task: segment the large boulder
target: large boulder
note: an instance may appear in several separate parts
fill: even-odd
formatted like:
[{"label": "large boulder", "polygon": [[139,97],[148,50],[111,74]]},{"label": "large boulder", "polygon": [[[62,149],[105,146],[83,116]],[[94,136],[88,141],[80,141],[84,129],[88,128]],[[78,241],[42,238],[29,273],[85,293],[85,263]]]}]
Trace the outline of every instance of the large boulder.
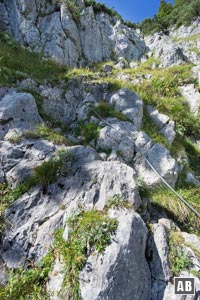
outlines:
[{"label": "large boulder", "polygon": [[106,126],[100,130],[99,135],[97,142],[97,148],[100,148],[102,151],[107,150],[111,150],[111,149],[117,152],[119,151],[121,154],[124,161],[129,162],[133,159],[135,150],[134,141],[137,135],[137,129],[134,125],[129,122],[122,122],[116,121],[111,125],[113,126]]},{"label": "large boulder", "polygon": [[[175,159],[172,158],[169,152],[166,148],[159,144],[156,144],[151,147],[149,151],[145,154],[146,158],[161,176],[172,186],[174,186],[177,178],[177,168]],[[145,158],[139,154],[136,158],[134,166],[139,177],[143,180],[145,184],[152,186],[159,184],[161,181],[160,177],[154,172],[145,159]]]},{"label": "large boulder", "polygon": [[152,120],[155,124],[159,130],[159,133],[164,136],[167,140],[169,144],[172,144],[176,136],[175,127],[175,122],[170,120],[168,116],[159,112],[159,111],[150,105],[147,105],[147,112]]},{"label": "large boulder", "polygon": [[143,222],[139,215],[125,210],[121,210],[112,213],[112,217],[116,217],[119,222],[117,232],[111,244],[108,246],[103,254],[99,254],[93,253],[88,259],[86,265],[80,274],[80,289],[83,300],[103,300],[107,299],[112,300],[143,300],[150,299],[150,292],[151,278],[148,265],[145,258],[145,254],[147,231]]},{"label": "large boulder", "polygon": [[131,120],[137,128],[138,129],[140,129],[142,123],[143,113],[143,102],[139,96],[138,94],[132,92],[125,88],[122,88],[111,95],[108,100],[109,104],[113,105],[116,110],[121,112]]},{"label": "large boulder", "polygon": [[[136,186],[135,178],[136,174],[132,168],[120,162],[103,162],[98,154],[90,147],[75,146],[67,149],[74,154],[76,158],[68,177],[60,177],[58,182],[49,186],[46,194],[42,194],[42,189],[38,187],[33,188],[17,200],[6,212],[5,216],[8,224],[12,224],[12,226],[8,226],[6,230],[3,234],[1,247],[2,253],[2,257],[6,265],[10,268],[15,268],[24,265],[25,259],[36,260],[40,260],[47,252],[53,240],[55,229],[64,226],[67,217],[77,208],[78,204],[84,205],[88,209],[96,208],[101,209],[105,206],[109,198],[117,194],[121,195],[125,201],[129,201],[136,209],[140,206],[141,202]],[[24,156],[24,166],[26,165],[26,161]],[[31,158],[27,156],[27,162]],[[35,163],[37,158],[36,152]]]},{"label": "large boulder", "polygon": [[69,85],[67,90],[62,84],[56,87],[44,86],[40,86],[40,92],[42,99],[42,107],[45,113],[50,116],[55,120],[59,121],[64,125],[68,125],[72,122],[76,122],[82,120],[86,120],[88,116],[88,111],[89,107],[86,103],[97,105],[98,102],[103,99],[103,93],[107,86],[106,84],[84,84],[80,81],[77,85],[77,82],[72,80]]},{"label": "large boulder", "polygon": [[24,130],[27,129],[33,129],[40,124],[42,120],[38,112],[37,106],[34,98],[31,94],[25,93],[15,93],[11,94],[6,94],[0,101],[0,136],[3,137],[9,130],[14,129]]},{"label": "large boulder", "polygon": [[189,107],[190,112],[195,113],[193,114],[197,116],[198,114],[200,103],[200,95],[198,90],[196,88],[195,90],[194,84],[187,84],[189,85],[184,85],[179,88],[180,91],[182,95],[185,99]]}]

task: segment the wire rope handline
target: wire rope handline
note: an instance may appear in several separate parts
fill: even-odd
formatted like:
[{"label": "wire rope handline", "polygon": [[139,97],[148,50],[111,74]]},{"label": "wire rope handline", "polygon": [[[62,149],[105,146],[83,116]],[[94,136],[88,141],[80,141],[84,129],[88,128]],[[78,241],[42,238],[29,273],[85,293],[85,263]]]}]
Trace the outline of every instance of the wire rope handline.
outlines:
[{"label": "wire rope handline", "polygon": [[118,129],[117,129],[111,124],[103,118],[96,112],[94,108],[91,107],[91,105],[87,104],[88,108],[95,113],[95,114],[101,121],[114,130],[119,133],[119,134],[124,136],[125,134],[126,139],[132,143],[136,149],[144,159],[150,167],[154,172],[169,189],[177,196],[179,200],[185,204],[196,216],[200,218],[200,213],[192,206],[180,195],[176,192],[173,188],[162,176],[155,168],[152,164],[148,159],[140,150],[135,144],[129,137],[127,134],[128,132],[129,134],[131,133],[127,130],[126,129],[127,133],[122,132]]}]

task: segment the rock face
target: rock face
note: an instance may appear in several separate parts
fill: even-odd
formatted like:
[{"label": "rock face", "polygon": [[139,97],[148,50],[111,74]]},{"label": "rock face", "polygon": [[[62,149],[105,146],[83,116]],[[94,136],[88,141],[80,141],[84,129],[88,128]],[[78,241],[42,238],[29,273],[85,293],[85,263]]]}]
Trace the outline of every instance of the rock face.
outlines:
[{"label": "rock face", "polygon": [[116,236],[111,244],[107,248],[103,255],[92,254],[88,259],[86,265],[80,275],[80,283],[81,295],[84,300],[116,300],[120,299],[133,300],[143,300],[150,299],[150,292],[149,288],[151,279],[148,266],[144,256],[146,240],[146,228],[139,215],[131,213],[127,211],[119,211],[113,212],[112,216],[117,218],[119,222],[118,230]]},{"label": "rock face", "polygon": [[96,13],[92,7],[86,7],[83,1],[75,1],[73,10],[63,4],[60,5],[58,1],[51,1],[47,2],[43,0],[26,1],[22,0],[18,1],[14,0],[4,1],[0,4],[1,15],[0,28],[12,34],[12,36],[20,42],[35,51],[43,51],[47,56],[51,57],[62,64],[70,66],[76,66],[84,62],[91,63],[97,61],[108,60],[114,57],[122,56],[127,59],[136,60],[140,58],[145,51],[145,45],[137,33],[123,24],[114,17],[108,15],[107,13],[101,12]]},{"label": "rock face", "polygon": [[31,94],[25,93],[15,93],[11,94],[6,94],[0,101],[0,134],[2,139],[7,133],[13,129],[17,131],[27,129],[33,129],[42,122],[42,120],[38,113],[38,111],[35,100]]},{"label": "rock face", "polygon": [[200,32],[200,26],[199,19],[197,19],[189,26],[181,26],[177,29],[171,29],[168,36],[162,33],[156,33],[152,36],[145,37],[145,41],[147,46],[151,51],[155,51],[155,58],[160,59],[160,67],[168,67],[174,65],[179,65],[185,62],[190,62],[195,64],[199,64],[199,56],[198,52],[200,48],[199,38]]},{"label": "rock face", "polygon": [[[148,160],[164,179],[172,186],[174,186],[177,178],[177,169],[175,160],[171,157],[169,151],[161,145],[160,144],[157,144],[153,145],[149,150],[149,151],[145,153],[145,155]],[[150,168],[147,162],[139,155],[138,154],[138,158],[136,155],[135,166],[135,168],[139,177],[143,180],[145,184],[152,186],[157,184],[160,183],[160,179],[158,175],[156,175],[154,171]]]},{"label": "rock face", "polygon": [[[24,264],[25,260],[28,258],[36,260],[41,258],[46,252],[52,241],[55,228],[62,227],[65,222],[65,215],[70,213],[71,209],[76,207],[80,203],[89,208],[93,208],[102,209],[110,197],[119,194],[127,201],[131,202],[135,208],[139,208],[141,201],[136,187],[135,178],[135,173],[133,169],[119,162],[103,162],[98,154],[92,148],[88,147],[77,146],[69,149],[76,155],[77,160],[70,174],[67,178],[60,178],[57,184],[50,185],[46,195],[43,195],[40,188],[34,188],[17,200],[6,212],[6,217],[12,227],[7,229],[3,236],[2,256],[4,260],[9,268],[14,268]],[[28,156],[26,156],[27,160],[19,162],[27,167]],[[19,174],[20,165],[13,168],[17,169]],[[69,207],[66,211],[60,206]],[[35,156],[35,163],[38,163]]]},{"label": "rock face", "polygon": [[[134,138],[135,140],[137,134],[136,127],[131,124],[132,123],[126,122],[114,122],[110,128],[110,126],[106,126],[100,130],[99,137],[97,141],[97,147],[101,148],[103,150],[109,150],[111,149],[115,151],[121,151],[123,158],[126,162],[130,162],[133,159],[134,155]],[[126,138],[128,137],[129,139]]]},{"label": "rock face", "polygon": [[142,120],[143,116],[143,102],[139,96],[135,93],[130,92],[128,89],[124,88],[121,89],[112,94],[108,100],[109,104],[113,105],[116,110],[121,112],[131,120],[137,128],[138,129],[142,128],[141,127]]}]

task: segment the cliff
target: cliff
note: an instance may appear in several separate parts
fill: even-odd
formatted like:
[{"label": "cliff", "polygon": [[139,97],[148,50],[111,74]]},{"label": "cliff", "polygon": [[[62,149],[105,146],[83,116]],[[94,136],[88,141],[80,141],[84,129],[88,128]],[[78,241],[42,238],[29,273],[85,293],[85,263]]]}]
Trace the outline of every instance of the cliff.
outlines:
[{"label": "cliff", "polygon": [[197,298],[200,290],[200,259],[199,218],[168,189],[164,181],[198,211],[200,210],[200,175],[199,160],[200,154],[199,81],[199,39],[200,27],[198,19],[189,26],[171,29],[168,35],[159,32],[144,38],[135,29],[130,27],[114,12],[90,1],[63,1],[66,2],[9,0],[0,2],[0,206],[0,299],[11,300],[17,299],[90,300],[177,300],[182,298],[174,294],[174,277],[195,277]]}]

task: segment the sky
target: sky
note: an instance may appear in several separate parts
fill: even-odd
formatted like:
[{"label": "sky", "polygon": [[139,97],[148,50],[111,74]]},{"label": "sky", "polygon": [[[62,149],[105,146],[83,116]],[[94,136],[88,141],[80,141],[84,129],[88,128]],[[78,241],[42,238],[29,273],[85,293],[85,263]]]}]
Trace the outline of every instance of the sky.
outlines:
[{"label": "sky", "polygon": [[[160,0],[98,0],[98,2],[101,2],[112,8],[113,8],[118,11],[121,16],[122,14],[122,16],[124,20],[128,20],[136,23],[139,22],[148,17],[153,17],[154,15],[157,11],[159,6]],[[173,0],[167,0],[167,2],[173,3]]]}]

